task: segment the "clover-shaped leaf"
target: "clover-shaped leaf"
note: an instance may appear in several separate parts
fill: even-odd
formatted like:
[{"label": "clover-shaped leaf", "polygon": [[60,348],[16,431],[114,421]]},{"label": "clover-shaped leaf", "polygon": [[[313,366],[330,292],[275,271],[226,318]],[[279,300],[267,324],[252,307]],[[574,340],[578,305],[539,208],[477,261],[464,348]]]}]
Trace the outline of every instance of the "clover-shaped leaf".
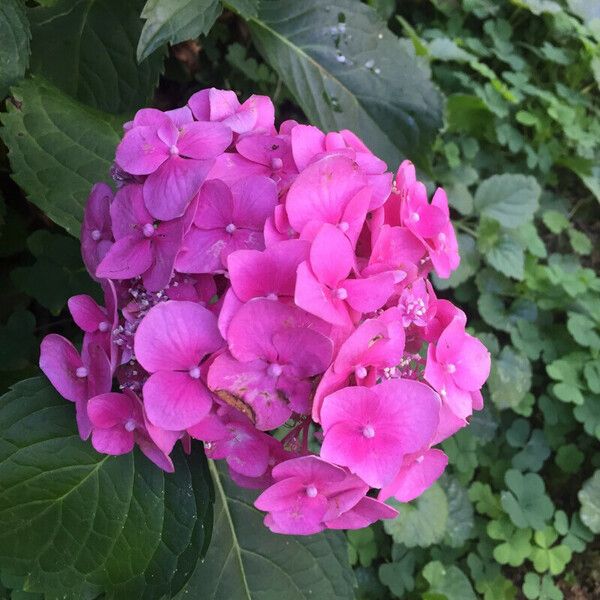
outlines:
[{"label": "clover-shaped leaf", "polygon": [[378,550],[373,530],[370,527],[358,530],[351,530],[347,532],[349,544],[349,554],[350,562],[354,565],[358,563],[364,567],[369,567],[377,556]]},{"label": "clover-shaped leaf", "polygon": [[543,529],[547,521],[551,518],[554,511],[554,507],[552,502],[545,492],[544,482],[540,476],[534,473],[523,474],[515,469],[509,469],[505,475],[505,481],[509,490],[501,492],[501,503],[504,510],[516,526],[522,528],[531,527],[536,530]]},{"label": "clover-shaped leaf", "polygon": [[587,395],[584,400],[583,404],[574,408],[573,413],[576,420],[582,424],[585,431],[588,435],[595,437],[600,440],[600,396],[596,395]]},{"label": "clover-shaped leaf", "polygon": [[554,583],[551,577],[547,574],[542,577],[534,573],[527,573],[524,578],[524,582],[522,587],[523,593],[528,600],[563,600],[563,595],[561,591]]},{"label": "clover-shaped leaf", "polygon": [[534,429],[526,443],[522,446],[522,450],[513,456],[512,461],[512,466],[516,469],[523,471],[527,470],[535,472],[539,471],[542,467],[545,461],[550,455],[550,450],[544,434],[540,429]]},{"label": "clover-shaped leaf", "polygon": [[553,575],[557,575],[564,571],[566,564],[572,559],[572,552],[570,548],[563,544],[553,545],[558,538],[558,534],[553,527],[547,526],[543,530],[534,532],[534,540],[536,545],[531,553],[531,557],[535,570],[541,573],[548,571]]},{"label": "clover-shaped leaf", "polygon": [[595,535],[582,522],[578,513],[575,513],[572,517],[570,526],[568,532],[562,542],[569,547],[573,552],[580,553],[584,551],[588,543],[592,541]]},{"label": "clover-shaped leaf", "polygon": [[502,507],[499,499],[497,495],[493,494],[492,490],[489,484],[476,481],[469,487],[469,498],[475,505],[476,510],[478,513],[486,515],[493,519],[499,517],[502,513]]},{"label": "clover-shaped leaf", "polygon": [[499,520],[494,520],[489,522],[487,528],[487,532],[490,538],[503,542],[494,548],[493,555],[497,562],[501,564],[507,564],[515,567],[521,565],[530,554],[532,549],[530,542],[532,533],[530,528],[517,528],[506,518],[504,517]]},{"label": "clover-shaped leaf", "polygon": [[600,469],[595,471],[594,475],[590,479],[586,481],[582,488],[578,493],[578,497],[581,504],[580,516],[582,521],[592,532],[596,534],[600,533]]},{"label": "clover-shaped leaf", "polygon": [[468,495],[467,490],[454,478],[446,477],[440,482],[445,492],[447,497],[449,512],[444,539],[444,543],[452,547],[461,547],[470,536],[473,528],[473,507]]},{"label": "clover-shaped leaf", "polygon": [[513,583],[503,576],[499,564],[492,560],[484,562],[481,557],[474,553],[470,553],[467,558],[467,563],[471,573],[471,577],[475,583],[475,589],[483,598],[483,600],[514,600],[517,591]]},{"label": "clover-shaped leaf", "polygon": [[573,474],[578,471],[584,459],[584,455],[575,444],[568,444],[559,447],[555,458],[555,462],[562,471],[568,474]]}]

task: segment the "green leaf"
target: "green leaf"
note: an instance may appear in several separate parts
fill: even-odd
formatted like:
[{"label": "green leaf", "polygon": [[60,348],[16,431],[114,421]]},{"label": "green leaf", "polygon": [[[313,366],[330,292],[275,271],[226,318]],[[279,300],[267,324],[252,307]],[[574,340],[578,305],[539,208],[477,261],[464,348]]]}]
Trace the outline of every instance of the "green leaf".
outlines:
[{"label": "green leaf", "polygon": [[584,365],[584,375],[588,386],[592,392],[596,394],[600,394],[600,359],[596,359],[588,362]]},{"label": "green leaf", "polygon": [[600,396],[588,395],[583,401],[581,405],[575,407],[573,413],[577,421],[582,423],[583,427],[587,434],[600,440]]},{"label": "green leaf", "polygon": [[578,498],[581,504],[580,517],[583,524],[596,534],[600,534],[600,470],[596,470],[593,476],[584,483],[583,487],[578,493]]},{"label": "green leaf", "polygon": [[561,11],[562,9],[561,5],[557,2],[553,0],[511,0],[512,3],[518,6],[526,8],[536,15],[540,15],[546,13],[555,14]]},{"label": "green leaf", "polygon": [[426,547],[440,542],[444,538],[448,517],[449,509],[446,495],[439,484],[435,484],[415,500],[409,503],[401,503],[392,499],[388,503],[398,510],[399,514],[394,520],[384,520],[384,529],[398,544],[402,544],[410,548],[417,546]]},{"label": "green leaf", "polygon": [[353,555],[357,558],[351,561],[352,564],[360,563],[364,567],[369,567],[378,554],[378,549],[373,530],[367,527],[359,530],[351,530],[347,532],[348,542]]},{"label": "green leaf", "polygon": [[423,596],[424,600],[443,598],[447,600],[476,600],[476,596],[468,579],[464,573],[456,566],[451,566],[447,567],[438,561],[434,561],[427,564],[423,570],[423,577],[429,582],[429,589]]},{"label": "green leaf", "polygon": [[52,6],[29,9],[32,32],[31,70],[82,102],[98,109],[114,113],[133,111],[148,103],[162,70],[163,56],[159,53],[141,64],[137,64],[135,50],[142,28],[140,17],[143,0],[59,0]]},{"label": "green leaf", "polygon": [[568,218],[562,213],[555,210],[546,210],[542,216],[542,220],[547,228],[553,233],[558,234],[567,229],[570,225]]},{"label": "green leaf", "polygon": [[555,462],[563,472],[570,474],[576,473],[579,469],[584,459],[584,455],[575,444],[569,444],[560,446],[556,454]]},{"label": "green leaf", "polygon": [[265,59],[277,72],[305,113],[309,121],[327,131],[350,128],[379,156],[393,168],[404,155],[421,164],[426,164],[429,148],[442,122],[442,100],[440,94],[420,68],[416,60],[390,31],[372,8],[351,0],[338,0],[333,6],[317,0],[265,0],[260,3],[259,15],[248,20],[254,42]]},{"label": "green leaf", "polygon": [[342,532],[332,531],[316,535],[295,537],[272,534],[262,523],[264,515],[252,507],[256,494],[231,482],[222,464],[218,467],[211,462],[210,467],[215,487],[215,513],[212,541],[205,559],[198,564],[185,588],[175,598],[210,598],[216,600],[230,600],[262,598],[268,600],[282,598],[286,600],[303,600],[310,597],[346,600],[352,596],[354,579],[348,560],[346,539]]},{"label": "green leaf", "polygon": [[73,406],[57,395],[46,380],[37,377],[18,384],[0,400],[0,479],[3,483],[0,498],[0,568],[4,573],[25,578],[25,591],[44,592],[47,597],[91,598],[103,593],[109,598],[168,598],[182,587],[191,568],[201,557],[211,522],[210,480],[200,446],[194,447],[191,460],[179,449],[174,452],[175,474],[166,474],[138,452],[117,457],[97,454],[89,442],[82,442],[77,433]]},{"label": "green leaf", "polygon": [[515,409],[529,390],[531,386],[532,371],[530,361],[524,356],[518,353],[511,346],[505,346],[498,357],[493,361],[490,376],[487,383],[490,391],[491,398],[497,408],[502,409],[510,408]]},{"label": "green leaf", "polygon": [[219,0],[147,0],[140,17],[146,20],[137,45],[137,57],[138,63],[142,61],[165,43],[174,44],[208,34],[222,10]]},{"label": "green leaf", "polygon": [[521,565],[529,555],[532,549],[530,542],[532,533],[530,528],[517,528],[505,517],[501,518],[503,519],[490,521],[487,526],[487,532],[490,538],[503,542],[494,548],[493,553],[494,559],[500,564],[516,567]]},{"label": "green leaf", "polygon": [[245,19],[249,19],[258,15],[258,10],[261,0],[224,0],[223,3],[227,8],[239,14]]},{"label": "green leaf", "polygon": [[571,561],[572,551],[568,546],[561,544],[554,546],[553,545],[557,538],[557,535],[553,527],[547,526],[543,530],[534,532],[534,540],[537,545],[532,552],[531,557],[535,570],[541,573],[548,571],[553,575],[557,575],[563,572],[567,563]]},{"label": "green leaf", "polygon": [[513,523],[520,528],[532,527],[534,529],[543,529],[547,521],[551,518],[554,511],[554,507],[550,498],[546,495],[544,482],[539,475],[532,473],[523,474],[515,469],[509,469],[505,475],[505,482],[510,491],[503,491],[501,495],[501,504]]},{"label": "green leaf", "polygon": [[410,550],[406,550],[402,556],[393,556],[393,562],[380,565],[378,572],[381,582],[389,588],[395,596],[402,597],[407,592],[411,592],[414,588],[415,553]]},{"label": "green leaf", "polygon": [[13,179],[21,186],[30,200],[46,213],[49,218],[61,225],[71,234],[78,236],[85,203],[93,184],[107,177],[119,138],[120,126],[112,117],[83,106],[41,79],[24,80],[13,92],[20,106],[8,105],[8,113],[0,113],[0,120],[4,126],[0,131],[0,136],[8,148]]},{"label": "green leaf", "polygon": [[466,489],[462,486],[456,478],[447,477],[442,480],[441,484],[446,494],[448,505],[448,517],[444,539],[444,543],[451,547],[456,548],[461,547],[471,535],[473,529],[474,523],[473,507]]},{"label": "green leaf", "polygon": [[494,116],[483,100],[476,96],[464,94],[453,94],[448,97],[447,104],[447,113],[448,129],[450,132],[467,133],[480,137],[491,134]]},{"label": "green leaf", "polygon": [[483,253],[488,264],[508,277],[512,277],[518,280],[522,280],[524,276],[524,268],[525,260],[524,249],[519,240],[514,236],[510,230],[506,230],[500,232],[493,245],[489,246]]},{"label": "green leaf", "polygon": [[505,174],[501,175],[495,175],[485,180],[479,185],[474,198],[475,209],[483,215],[495,219],[506,228],[515,228],[527,221],[531,220],[538,206],[541,189],[534,177],[515,174]]},{"label": "green leaf", "polygon": [[584,255],[589,255],[591,252],[593,247],[592,243],[590,239],[587,235],[580,231],[573,228],[570,228],[568,231],[569,240],[573,249],[577,254]]},{"label": "green leaf", "polygon": [[528,600],[563,600],[563,595],[559,588],[554,585],[552,578],[548,575],[544,575],[543,578],[534,573],[525,573],[524,582],[522,587],[523,593]]},{"label": "green leaf", "polygon": [[68,299],[74,295],[84,293],[98,297],[99,287],[90,277],[82,262],[79,242],[72,237],[60,234],[53,234],[46,230],[37,230],[28,237],[28,246],[36,261],[33,265],[15,268],[11,274],[11,278],[17,288],[35,299],[53,314],[58,315],[66,305]]},{"label": "green leaf", "polygon": [[431,58],[435,60],[445,61],[468,62],[474,59],[474,55],[460,48],[451,38],[441,37],[432,40],[428,45],[428,51]]},{"label": "green leaf", "polygon": [[27,367],[33,359],[39,343],[34,333],[36,321],[34,316],[31,312],[21,309],[19,309],[10,315],[5,325],[0,325],[0,370],[5,371],[10,371],[23,369]]},{"label": "green leaf", "polygon": [[24,75],[29,62],[30,46],[30,28],[25,9],[24,3],[20,0],[3,0],[0,6],[0,100],[7,95],[9,87],[19,81]]},{"label": "green leaf", "polygon": [[500,501],[497,495],[493,494],[492,490],[490,485],[479,481],[474,481],[470,487],[468,492],[470,500],[475,503],[475,507],[478,513],[486,515],[493,519],[500,517],[502,513],[502,509]]},{"label": "green leaf", "polygon": [[583,346],[595,349],[600,349],[600,335],[595,331],[596,325],[593,320],[580,313],[569,312],[567,320],[567,328],[577,343]]}]

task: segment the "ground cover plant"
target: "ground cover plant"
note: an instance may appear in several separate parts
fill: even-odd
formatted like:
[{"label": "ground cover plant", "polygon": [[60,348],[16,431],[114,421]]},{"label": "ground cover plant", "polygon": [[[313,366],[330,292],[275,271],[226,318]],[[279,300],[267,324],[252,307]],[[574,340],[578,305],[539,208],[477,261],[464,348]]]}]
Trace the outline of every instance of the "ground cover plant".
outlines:
[{"label": "ground cover plant", "polygon": [[[5,100],[0,119],[2,300],[0,370],[4,395],[0,409],[0,592],[7,598],[101,597],[304,598],[595,598],[600,594],[600,283],[598,261],[600,9],[596,2],[540,0],[471,0],[332,2],[179,0],[120,3],[107,0],[23,2],[10,0],[0,7],[0,94]],[[483,341],[492,356],[491,374],[483,392],[485,407],[470,418],[471,425],[440,444],[450,463],[444,476],[413,502],[389,501],[399,516],[362,529],[286,538],[268,532],[252,504],[256,495],[233,484],[222,464],[204,462],[198,442],[189,457],[178,447],[172,455],[175,475],[165,475],[138,453],[108,459],[79,439],[72,406],[54,392],[37,368],[41,340],[49,334],[82,340],[67,307],[68,298],[86,293],[101,303],[101,290],[87,275],[77,240],[90,187],[107,176],[125,123],[144,105],[166,110],[185,105],[194,92],[209,87],[235,90],[242,101],[255,93],[273,97],[278,124],[288,119],[312,123],[325,131],[350,128],[393,170],[404,157],[412,160],[431,194],[439,184],[446,188],[462,261],[449,280],[433,276],[436,296],[451,300],[469,315],[468,331]]]}]

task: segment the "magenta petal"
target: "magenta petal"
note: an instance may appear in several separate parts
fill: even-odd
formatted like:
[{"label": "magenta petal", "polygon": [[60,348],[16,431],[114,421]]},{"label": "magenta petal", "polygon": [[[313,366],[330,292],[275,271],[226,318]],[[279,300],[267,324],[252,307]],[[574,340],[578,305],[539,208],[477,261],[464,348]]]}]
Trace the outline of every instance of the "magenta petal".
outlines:
[{"label": "magenta petal", "polygon": [[272,213],[278,201],[277,187],[274,181],[267,177],[257,175],[242,179],[232,185],[231,190],[233,197],[234,209],[232,222],[237,226],[262,232],[266,220]]},{"label": "magenta petal", "polygon": [[325,134],[316,127],[308,125],[298,125],[291,130],[291,141],[294,160],[297,166],[300,171],[304,170],[308,164],[312,161],[315,156],[323,152],[325,148]]},{"label": "magenta petal", "polygon": [[398,511],[384,503],[370,497],[364,497],[351,509],[341,515],[337,518],[326,522],[327,529],[360,529],[368,526],[382,519],[389,519],[394,518],[398,515]]},{"label": "magenta petal", "polygon": [[144,203],[143,196],[143,186],[140,184],[127,184],[117,192],[110,208],[110,212],[112,225],[112,230],[116,240],[133,235],[142,236],[144,224],[153,224],[153,218],[147,210]]},{"label": "magenta petal", "polygon": [[83,261],[91,276],[95,278],[95,270],[112,243],[113,237],[111,228],[110,205],[113,195],[112,191],[105,183],[96,183],[93,188],[86,203],[81,231],[81,249]]},{"label": "magenta petal", "polygon": [[219,230],[215,229],[208,230],[192,227],[185,237],[180,252],[177,256],[175,262],[175,267],[178,272],[185,273],[213,273],[224,270],[224,266],[221,260],[221,254],[228,242],[229,235],[223,229]]},{"label": "magenta petal", "polygon": [[260,510],[267,511],[278,511],[285,510],[297,502],[297,496],[305,491],[305,484],[297,477],[290,477],[282,481],[278,481],[265,490],[255,501],[254,506]]},{"label": "magenta petal", "polygon": [[148,418],[154,425],[168,430],[179,431],[192,426],[202,420],[208,413],[212,405],[212,398],[210,393],[199,379],[195,379],[185,372],[157,371],[145,383],[143,389],[144,405]]},{"label": "magenta petal", "polygon": [[151,239],[153,255],[152,265],[143,275],[143,281],[146,288],[150,291],[157,291],[167,287],[172,275],[174,266],[175,259],[181,245],[183,234],[183,223],[179,220],[175,220],[170,222],[162,223],[157,227]]},{"label": "magenta petal", "polygon": [[83,364],[78,352],[71,342],[58,334],[50,334],[45,337],[41,343],[39,364],[41,369],[59,393],[65,398],[73,402],[87,399],[87,382],[85,377],[78,377],[77,371]]},{"label": "magenta petal", "polygon": [[341,281],[347,278],[354,263],[354,254],[350,242],[344,233],[338,228],[330,224],[324,224],[314,239],[310,248],[310,263],[312,271],[318,280],[330,288],[335,289]]},{"label": "magenta petal", "polygon": [[99,265],[96,271],[96,276],[100,278],[117,279],[117,280],[130,279],[145,272],[151,265],[153,260],[152,256],[151,241],[147,238],[140,238],[136,236],[128,236],[119,240],[113,244],[108,252]]},{"label": "magenta petal", "polygon": [[189,158],[202,160],[207,159],[211,159],[224,152],[231,143],[232,137],[231,129],[225,125],[220,123],[202,122],[191,122],[181,126],[177,144],[178,150],[181,155]]},{"label": "magenta petal", "polygon": [[158,136],[156,127],[152,126],[135,126],[127,132],[117,148],[116,153],[116,162],[126,171],[134,175],[146,175],[154,172],[169,156],[168,148]]},{"label": "magenta petal", "polygon": [[131,398],[124,394],[108,392],[110,393],[100,394],[90,399],[87,406],[88,415],[93,426],[106,429],[122,424],[134,415],[134,407]]},{"label": "magenta petal", "polygon": [[390,497],[394,496],[399,502],[408,502],[419,496],[435,482],[440,477],[448,463],[448,457],[440,450],[434,449],[430,449],[418,458],[413,458],[401,467],[399,472],[390,484],[382,488],[378,496],[378,500],[385,500]]},{"label": "magenta petal", "polygon": [[161,167],[148,176],[144,184],[143,193],[146,206],[148,210],[155,218],[163,220],[170,220],[183,215],[187,207],[200,188],[212,166],[212,160],[204,160],[184,159],[177,156],[170,156]]},{"label": "magenta petal", "polygon": [[99,452],[111,455],[121,455],[130,452],[134,446],[134,434],[118,426],[108,429],[92,429],[92,446]]},{"label": "magenta petal", "polygon": [[347,301],[350,306],[356,310],[363,313],[375,311],[383,306],[394,292],[396,278],[390,270],[367,278],[346,280],[342,286],[347,290],[348,296]]},{"label": "magenta petal", "polygon": [[90,332],[94,332],[98,330],[100,323],[107,323],[108,326],[112,325],[112,319],[110,320],[105,311],[96,303],[94,299],[87,295],[82,294],[71,297],[68,301],[69,310],[75,322],[83,331]]},{"label": "magenta petal", "polygon": [[175,472],[174,466],[169,456],[165,453],[150,439],[145,436],[137,436],[136,440],[139,447],[143,454],[150,460],[160,468],[169,473]]},{"label": "magenta petal", "polygon": [[135,357],[148,372],[171,370],[188,370],[197,366],[205,355],[222,347],[223,341],[218,331],[215,317],[210,311],[196,303],[185,301],[168,301],[154,306],[141,322],[135,334],[134,345]]}]

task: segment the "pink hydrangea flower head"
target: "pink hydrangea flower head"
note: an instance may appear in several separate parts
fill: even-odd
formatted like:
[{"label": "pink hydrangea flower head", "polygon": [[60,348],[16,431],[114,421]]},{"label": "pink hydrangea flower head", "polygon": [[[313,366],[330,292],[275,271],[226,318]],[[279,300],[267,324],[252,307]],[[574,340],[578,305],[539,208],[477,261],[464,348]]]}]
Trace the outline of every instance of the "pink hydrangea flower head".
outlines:
[{"label": "pink hydrangea flower head", "polygon": [[183,430],[197,423],[211,410],[212,398],[201,377],[200,363],[204,357],[222,347],[223,341],[218,331],[215,316],[205,308],[195,303],[183,301],[170,301],[155,305],[142,320],[135,335],[134,346],[135,355],[140,364],[151,375],[143,387],[144,405],[149,419],[153,424],[168,430]]},{"label": "pink hydrangea flower head", "polygon": [[321,418],[324,434],[321,456],[332,463],[347,467],[371,486],[380,488],[389,483],[398,471],[405,455],[426,447],[431,441],[438,426],[439,398],[432,389],[420,382],[396,379],[386,381],[372,388],[360,387],[347,387],[326,397],[321,408]]}]

